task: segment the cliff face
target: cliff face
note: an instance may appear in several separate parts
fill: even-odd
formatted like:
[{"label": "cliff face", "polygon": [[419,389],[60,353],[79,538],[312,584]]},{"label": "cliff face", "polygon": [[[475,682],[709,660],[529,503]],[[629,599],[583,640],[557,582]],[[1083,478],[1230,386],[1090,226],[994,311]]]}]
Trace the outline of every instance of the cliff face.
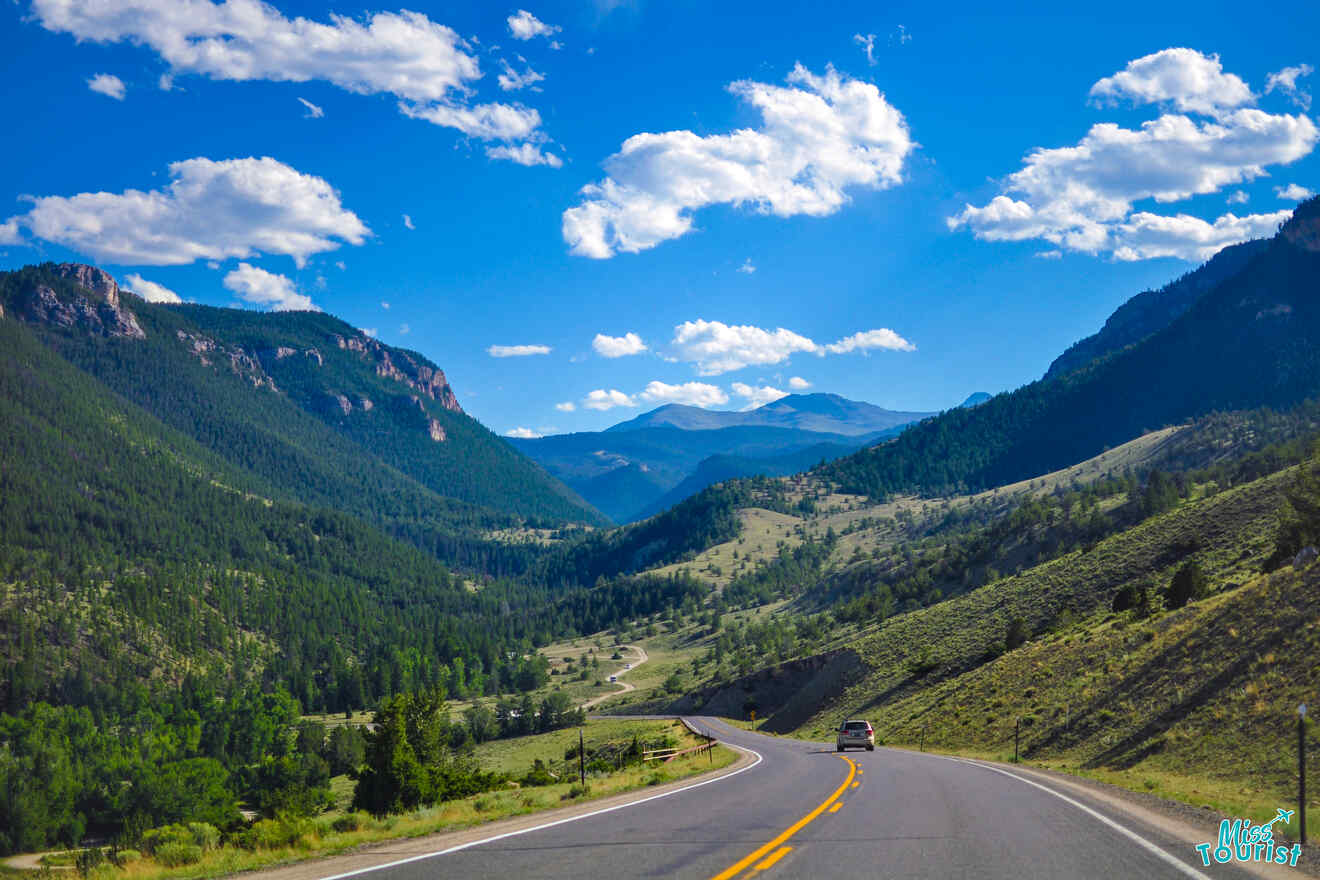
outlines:
[{"label": "cliff face", "polygon": [[71,297],[61,297],[50,285],[37,283],[21,294],[16,311],[17,316],[26,321],[51,325],[70,330],[79,330],[98,336],[144,339],[146,335],[133,312],[121,306],[119,287],[110,275],[97,268],[81,264],[64,263],[54,267],[54,275],[73,283],[81,292]]},{"label": "cliff face", "polygon": [[409,353],[390,349],[376,340],[364,335],[347,337],[332,334],[331,338],[340,349],[356,352],[372,366],[376,375],[396,381],[438,403],[444,408],[455,413],[463,412],[442,370],[418,362]]},{"label": "cliff face", "polygon": [[1299,205],[1291,219],[1283,226],[1281,233],[1284,239],[1300,249],[1312,252],[1320,252],[1320,195]]}]

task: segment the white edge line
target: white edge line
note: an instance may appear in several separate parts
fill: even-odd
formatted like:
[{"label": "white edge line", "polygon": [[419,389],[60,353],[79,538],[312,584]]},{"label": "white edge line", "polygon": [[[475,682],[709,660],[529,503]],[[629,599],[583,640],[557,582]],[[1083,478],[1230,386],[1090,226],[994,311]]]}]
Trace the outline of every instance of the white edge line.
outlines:
[{"label": "white edge line", "polygon": [[537,831],[623,809],[632,807],[725,780],[756,767],[763,759],[761,754],[752,749],[727,743],[721,744],[755,755],[755,761],[747,766],[721,776],[637,800],[604,808],[579,815],[556,820],[531,827],[503,833],[457,845],[437,851],[326,877],[320,880],[337,880],[440,856],[492,842]]},{"label": "white edge line", "polygon": [[1198,880],[1212,880],[1207,875],[1195,869],[1150,841],[1081,802],[1032,780],[985,763],[953,757],[934,755],[931,757],[938,757],[996,772],[1037,788],[1060,799],[1081,810],[1139,845],[1186,876]]}]

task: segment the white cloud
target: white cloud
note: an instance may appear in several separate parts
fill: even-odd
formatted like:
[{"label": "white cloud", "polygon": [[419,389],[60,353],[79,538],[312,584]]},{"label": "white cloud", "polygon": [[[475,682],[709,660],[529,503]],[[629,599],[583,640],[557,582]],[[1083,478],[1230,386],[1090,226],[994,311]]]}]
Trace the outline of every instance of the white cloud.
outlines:
[{"label": "white cloud", "polygon": [[415,230],[415,226],[409,214],[402,214],[403,223],[408,230]]},{"label": "white cloud", "polygon": [[454,128],[470,136],[485,140],[515,141],[534,137],[541,121],[539,112],[533,108],[497,103],[480,104],[468,107],[445,104],[417,105],[400,103],[400,110],[404,115],[425,120],[437,125]]},{"label": "white cloud", "polygon": [[535,439],[540,438],[544,435],[526,427],[520,426],[506,432],[505,436],[523,439]]},{"label": "white cloud", "polygon": [[849,199],[847,190],[854,187],[881,189],[901,183],[904,161],[914,146],[902,114],[889,103],[874,85],[840,75],[831,67],[819,78],[798,64],[788,78],[788,88],[744,80],[732,83],[728,90],[761,112],[762,127],[703,137],[687,130],[633,135],[604,164],[608,177],[582,189],[583,203],[562,213],[562,233],[573,254],[602,259],[620,252],[636,253],[690,232],[695,211],[713,204],[730,204],[781,217],[804,215],[819,217],[836,213]]},{"label": "white cloud", "polygon": [[1315,193],[1307,188],[1296,183],[1291,183],[1286,186],[1279,186],[1274,188],[1274,192],[1278,198],[1291,201],[1302,201],[1311,198]]},{"label": "white cloud", "polygon": [[346,263],[341,260],[336,261],[334,265],[341,271],[346,270]]},{"label": "white cloud", "polygon": [[[1126,71],[1099,82],[1091,93],[1116,97],[1125,95],[1147,101],[1168,101],[1214,117],[1200,122],[1182,114],[1164,114],[1133,131],[1108,122],[1095,125],[1076,146],[1031,151],[1022,169],[1006,177],[1001,192],[981,208],[970,205],[947,221],[952,230],[966,225],[976,237],[990,241],[1046,240],[1064,250],[1096,254],[1107,251],[1124,260],[1138,254],[1205,253],[1210,241],[1235,242],[1221,238],[1232,229],[1244,234],[1273,223],[1271,214],[1239,218],[1230,214],[1197,227],[1185,214],[1160,220],[1155,214],[1132,215],[1135,203],[1147,199],[1169,204],[1266,176],[1265,166],[1291,163],[1311,153],[1320,135],[1315,124],[1304,115],[1273,114],[1238,105],[1253,100],[1249,90],[1239,78],[1222,72],[1217,58],[1185,50],[1168,50],[1131,63]],[[1181,232],[1189,237],[1179,245],[1168,238]]]},{"label": "white cloud", "polygon": [[25,243],[19,231],[18,227],[17,218],[12,218],[0,224],[0,245],[21,245]]},{"label": "white cloud", "polygon": [[136,274],[130,274],[124,277],[124,287],[148,302],[155,303],[175,304],[183,302],[181,297],[173,291],[155,282],[147,280]]},{"label": "white cloud", "polygon": [[743,264],[736,270],[741,273],[748,274],[755,273],[756,269],[750,258],[746,258]]},{"label": "white cloud", "polygon": [[890,45],[904,46],[912,41],[912,36],[908,31],[905,25],[899,24],[894,32],[890,33],[889,40]]},{"label": "white cloud", "polygon": [[292,280],[286,276],[269,272],[241,261],[236,269],[229,272],[223,279],[224,287],[234,292],[244,301],[258,305],[268,306],[277,311],[289,311],[318,310],[309,297],[297,293]]},{"label": "white cloud", "polygon": [[1061,250],[1056,248],[1048,250],[1036,252],[1033,256],[1038,259],[1053,260],[1058,260],[1062,259],[1063,254]]},{"label": "white cloud", "polygon": [[672,344],[681,359],[695,364],[702,375],[715,375],[749,366],[780,363],[796,352],[818,353],[819,348],[812,340],[784,328],[771,331],[749,325],[730,326],[718,321],[697,320],[685,322],[677,326]]},{"label": "white cloud", "polygon": [[647,350],[647,346],[637,334],[632,332],[628,332],[622,337],[613,337],[598,333],[593,339],[592,344],[593,349],[600,355],[607,358],[615,358],[638,354]]},{"label": "white cloud", "polygon": [[88,89],[119,101],[125,100],[126,87],[122,80],[115,75],[101,73],[87,79]]},{"label": "white cloud", "polygon": [[360,328],[362,333],[367,336],[375,339],[378,335],[378,328]]},{"label": "white cloud", "polygon": [[572,412],[576,410],[576,406],[572,401],[558,402],[554,405],[556,410],[563,412]]},{"label": "white cloud", "polygon": [[705,408],[728,403],[729,397],[723,390],[713,385],[697,382],[690,382],[674,385],[652,380],[640,394],[641,399],[649,403],[675,403]]},{"label": "white cloud", "polygon": [[408,323],[404,323],[400,325],[400,326],[398,331],[399,335],[407,335],[411,332],[411,328]]},{"label": "white cloud", "polygon": [[1314,73],[1314,68],[1307,63],[1292,67],[1286,67],[1277,72],[1268,75],[1266,83],[1266,94],[1272,93],[1277,90],[1286,95],[1298,106],[1305,110],[1310,110],[1312,95],[1298,86],[1297,81]]},{"label": "white cloud", "polygon": [[546,345],[532,344],[524,344],[522,345],[492,345],[488,347],[487,352],[490,356],[500,358],[551,354],[552,348]]},{"label": "white cloud", "polygon": [[1227,197],[1226,202],[1231,205],[1236,204],[1246,204],[1249,200],[1248,194],[1243,190],[1236,190]]},{"label": "white cloud", "polygon": [[1090,94],[1095,100],[1107,99],[1112,102],[1126,98],[1137,104],[1152,103],[1170,103],[1180,111],[1218,116],[1223,111],[1253,103],[1254,97],[1246,83],[1236,75],[1224,72],[1218,55],[1206,55],[1188,48],[1169,48],[1129,62],[1125,70],[1100,80],[1091,87]]},{"label": "white cloud", "polygon": [[853,41],[862,47],[864,51],[869,65],[873,66],[877,63],[874,54],[874,47],[876,35],[869,33],[863,36],[861,33],[853,35]]},{"label": "white cloud", "polygon": [[823,356],[827,354],[842,354],[879,348],[898,351],[913,351],[916,347],[890,329],[882,328],[859,332],[829,344],[821,345],[809,338],[784,328],[772,331],[749,325],[730,326],[718,321],[696,320],[677,325],[672,345],[678,359],[694,364],[701,375],[716,375],[754,365],[778,364],[799,352]]},{"label": "white cloud", "polygon": [[323,108],[301,97],[297,97],[297,100],[305,107],[306,111],[304,118],[320,119],[324,117],[324,112]]},{"label": "white cloud", "polygon": [[516,15],[509,16],[506,20],[511,35],[516,39],[526,41],[538,36],[550,36],[560,31],[561,27],[549,25],[539,20],[531,13],[525,10],[518,10]]},{"label": "white cloud", "polygon": [[169,165],[172,180],[164,190],[84,193],[68,197],[52,196],[34,198],[31,212],[11,219],[30,229],[36,237],[72,248],[105,263],[137,265],[178,265],[205,259],[250,258],[262,253],[288,255],[301,267],[310,255],[338,248],[342,240],[358,246],[371,232],[354,213],[343,208],[338,194],[324,179],[302,173],[271,158],[216,160],[196,158]]},{"label": "white cloud", "polygon": [[1184,214],[1168,216],[1144,212],[1135,213],[1114,228],[1113,236],[1115,247],[1113,254],[1116,259],[1127,261],[1164,257],[1174,257],[1193,262],[1205,261],[1227,245],[1275,234],[1279,225],[1291,217],[1291,211],[1283,211],[1238,217],[1230,212],[1209,223],[1199,218]]},{"label": "white cloud", "polygon": [[380,306],[383,310],[387,310],[387,311],[391,308],[391,304],[387,301],[381,301]]},{"label": "white cloud", "polygon": [[168,92],[176,90],[172,75],[166,73],[159,76],[157,83],[159,90]]},{"label": "white cloud", "polygon": [[823,348],[830,353],[839,354],[876,349],[899,351],[915,351],[915,346],[888,328],[881,328],[855,333]]},{"label": "white cloud", "polygon": [[795,376],[790,378],[788,383],[790,388],[794,390],[805,390],[812,387],[812,383],[801,377]]},{"label": "white cloud", "polygon": [[746,410],[753,409],[788,396],[788,392],[767,385],[758,387],[740,383],[733,383],[731,387],[735,394],[747,399],[748,403],[742,408]]},{"label": "white cloud", "polygon": [[515,146],[503,145],[486,148],[486,155],[493,159],[505,159],[527,167],[545,165],[554,168],[560,168],[563,164],[562,159],[556,154],[544,152],[539,145],[530,143],[522,143]]},{"label": "white cloud", "polygon": [[535,84],[544,80],[545,76],[529,67],[522,73],[518,73],[507,61],[501,60],[503,72],[498,75],[497,81],[501,89],[508,91],[520,90],[524,88],[535,87]]},{"label": "white cloud", "polygon": [[272,5],[254,0],[101,0],[95,4],[70,0],[32,0],[33,13],[44,28],[98,43],[131,42],[153,49],[171,68],[169,75],[191,73],[219,80],[299,82],[323,80],[353,94],[393,94],[405,114],[482,138],[505,138],[508,127],[491,126],[492,106],[522,117],[522,132],[533,118],[524,109],[493,105],[470,108],[465,105],[482,73],[477,59],[457,32],[417,12],[373,13],[360,19],[331,14],[327,23],[301,17],[289,18]]},{"label": "white cloud", "polygon": [[633,398],[615,389],[606,390],[598,389],[590,392],[583,401],[583,406],[588,409],[603,411],[618,407],[636,407],[637,403]]}]

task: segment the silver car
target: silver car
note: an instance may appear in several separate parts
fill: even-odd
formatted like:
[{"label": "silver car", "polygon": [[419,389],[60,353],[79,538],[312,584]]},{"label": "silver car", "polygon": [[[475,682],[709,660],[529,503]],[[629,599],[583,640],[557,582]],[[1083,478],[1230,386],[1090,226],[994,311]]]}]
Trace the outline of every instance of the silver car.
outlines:
[{"label": "silver car", "polygon": [[837,733],[836,740],[836,750],[841,752],[850,747],[863,747],[872,752],[875,748],[874,733],[873,728],[869,721],[861,720],[847,720],[842,724]]}]

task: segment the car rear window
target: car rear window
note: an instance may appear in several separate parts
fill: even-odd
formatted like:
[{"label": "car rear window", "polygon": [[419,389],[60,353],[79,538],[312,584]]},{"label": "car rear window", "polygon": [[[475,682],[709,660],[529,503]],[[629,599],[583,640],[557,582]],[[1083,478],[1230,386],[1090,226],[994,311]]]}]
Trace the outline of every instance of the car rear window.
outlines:
[{"label": "car rear window", "polygon": [[866,722],[848,722],[846,725],[846,729],[850,731],[865,731],[868,726]]}]

